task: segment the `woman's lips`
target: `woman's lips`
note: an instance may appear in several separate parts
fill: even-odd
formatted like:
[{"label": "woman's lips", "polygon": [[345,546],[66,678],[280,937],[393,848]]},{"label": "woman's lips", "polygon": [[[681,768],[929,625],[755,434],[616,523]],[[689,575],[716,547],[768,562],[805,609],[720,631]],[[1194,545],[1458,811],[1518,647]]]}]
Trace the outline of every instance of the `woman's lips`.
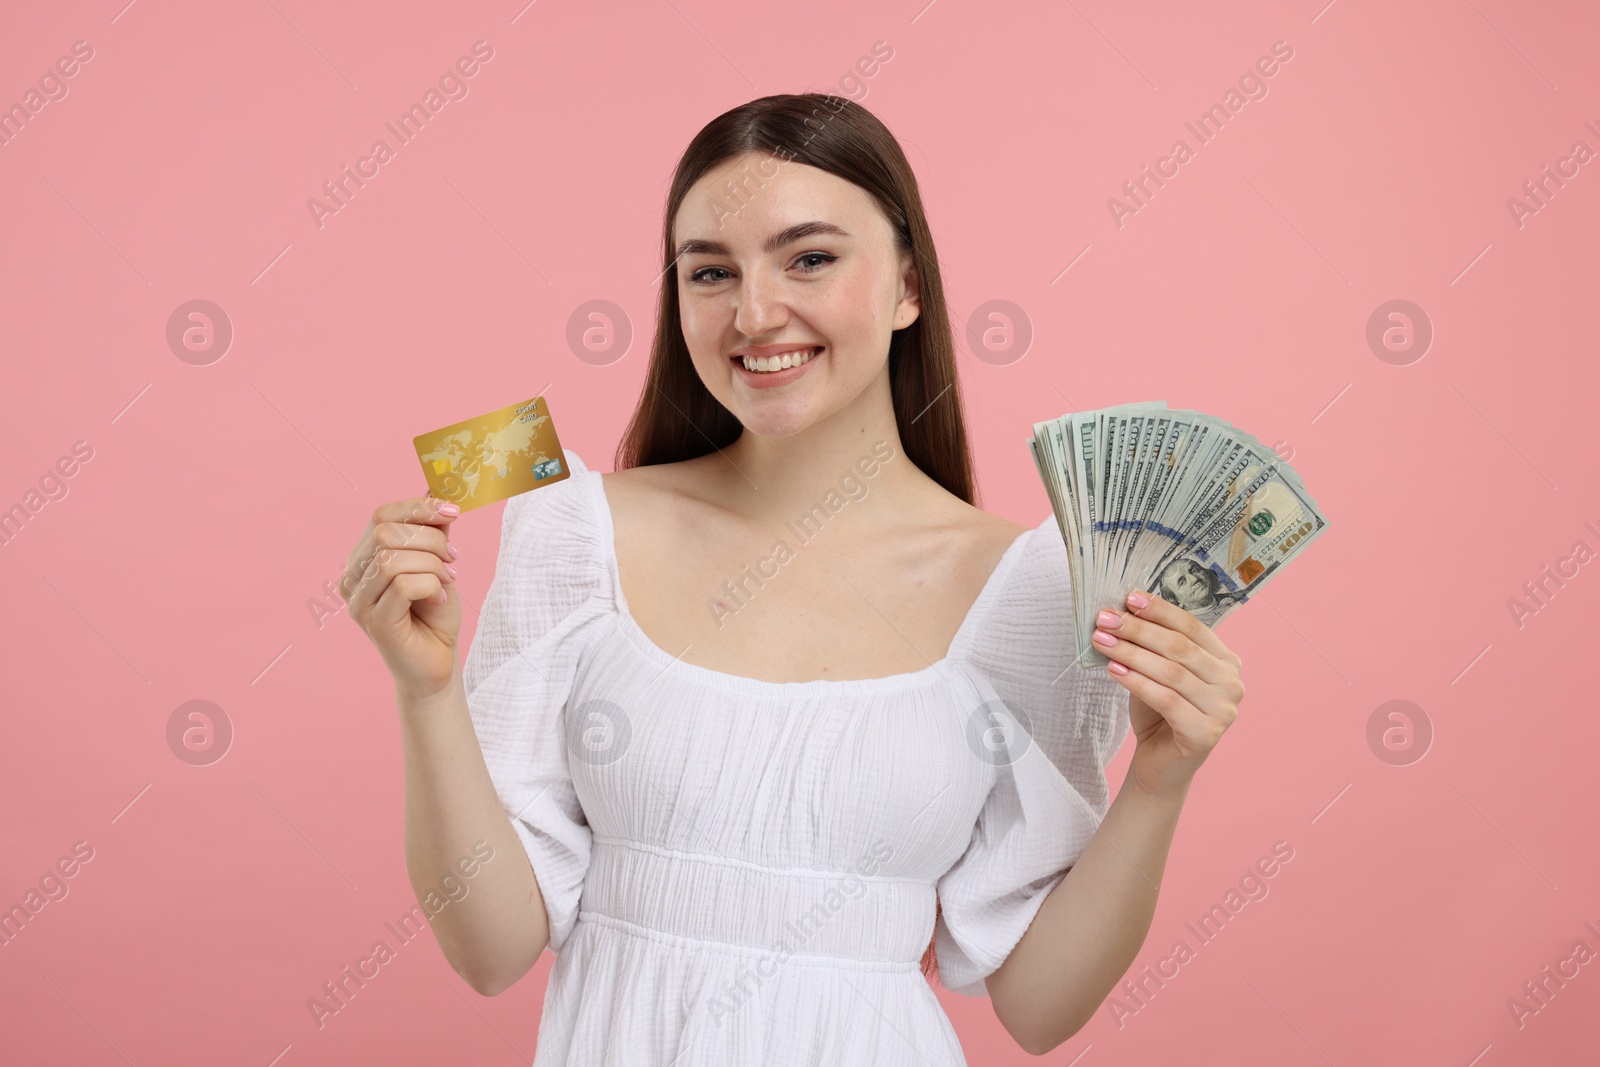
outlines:
[{"label": "woman's lips", "polygon": [[816,346],[810,359],[799,365],[776,371],[752,371],[745,369],[742,357],[730,357],[739,376],[749,385],[754,388],[768,388],[784,385],[797,379],[819,360],[826,352],[826,346]]}]

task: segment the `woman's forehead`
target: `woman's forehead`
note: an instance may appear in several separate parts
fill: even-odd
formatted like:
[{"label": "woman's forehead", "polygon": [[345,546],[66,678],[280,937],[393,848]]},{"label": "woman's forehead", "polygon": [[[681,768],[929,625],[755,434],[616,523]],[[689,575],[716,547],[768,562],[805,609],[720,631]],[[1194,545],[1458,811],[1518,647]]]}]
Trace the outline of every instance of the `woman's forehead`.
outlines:
[{"label": "woman's forehead", "polygon": [[783,231],[813,221],[830,223],[852,236],[867,236],[874,227],[875,206],[867,192],[839,176],[793,160],[785,162],[777,157],[748,155],[727,161],[703,175],[683,198],[674,221],[674,247],[693,241],[757,250]]}]

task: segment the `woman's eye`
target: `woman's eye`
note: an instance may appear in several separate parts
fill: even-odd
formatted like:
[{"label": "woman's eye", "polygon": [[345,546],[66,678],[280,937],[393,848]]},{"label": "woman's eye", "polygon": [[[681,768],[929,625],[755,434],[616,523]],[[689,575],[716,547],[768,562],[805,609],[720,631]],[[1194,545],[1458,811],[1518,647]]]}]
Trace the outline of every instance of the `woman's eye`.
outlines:
[{"label": "woman's eye", "polygon": [[816,252],[804,254],[798,258],[796,262],[801,263],[812,260],[822,260],[815,267],[801,268],[807,272],[811,272],[819,269],[828,263],[834,261],[837,257],[826,253]]},{"label": "woman's eye", "polygon": [[[816,272],[837,259],[835,255],[819,252],[802,254],[794,261],[803,274]],[[707,266],[691,273],[688,280],[692,283],[711,285],[724,281],[729,272],[723,267]]]}]

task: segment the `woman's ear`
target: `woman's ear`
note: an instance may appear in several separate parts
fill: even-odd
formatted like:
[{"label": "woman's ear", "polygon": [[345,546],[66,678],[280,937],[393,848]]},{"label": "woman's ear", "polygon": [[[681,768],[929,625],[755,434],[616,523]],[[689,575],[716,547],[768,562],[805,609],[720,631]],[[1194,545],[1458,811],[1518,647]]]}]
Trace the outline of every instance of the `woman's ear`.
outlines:
[{"label": "woman's ear", "polygon": [[920,284],[914,258],[908,253],[903,258],[904,265],[901,281],[901,295],[893,317],[892,329],[897,330],[913,324],[920,315]]}]

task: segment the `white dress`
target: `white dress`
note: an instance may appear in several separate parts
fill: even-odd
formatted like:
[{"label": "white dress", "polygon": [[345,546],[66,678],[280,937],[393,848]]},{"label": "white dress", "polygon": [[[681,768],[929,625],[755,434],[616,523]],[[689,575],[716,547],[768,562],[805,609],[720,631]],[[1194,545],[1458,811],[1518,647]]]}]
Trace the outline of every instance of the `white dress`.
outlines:
[{"label": "white dress", "polygon": [[1065,547],[1051,515],[1009,545],[941,660],[921,670],[870,679],[776,683],[727,674],[679,660],[652,642],[632,619],[619,584],[611,516],[601,478],[569,450],[570,479],[508,501],[497,567],[463,671],[469,709],[498,794],[531,863],[548,911],[552,965],[533,1067],[752,1065],[955,1067],[966,1063],[955,1032],[918,965],[932,936],[945,988],[976,997],[1093,835],[1109,805],[1105,768],[1128,732],[1127,692],[1103,670],[1067,670],[1075,642]]}]

